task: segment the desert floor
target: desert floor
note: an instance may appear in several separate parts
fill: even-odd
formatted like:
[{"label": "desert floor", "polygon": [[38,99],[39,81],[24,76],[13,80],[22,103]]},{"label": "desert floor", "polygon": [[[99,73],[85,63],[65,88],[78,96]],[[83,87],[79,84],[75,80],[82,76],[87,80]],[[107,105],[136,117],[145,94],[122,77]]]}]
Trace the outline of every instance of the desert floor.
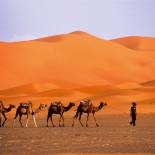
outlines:
[{"label": "desert floor", "polygon": [[[5,128],[0,128],[0,155],[12,155],[10,154],[22,155],[26,154],[27,155],[36,154],[40,155],[53,154],[69,155],[94,154],[100,155],[103,154],[105,155],[114,154],[138,155],[143,154],[149,155],[150,154],[155,154],[155,114],[139,114],[138,116],[137,125],[134,127],[130,126],[129,121],[131,120],[127,114],[120,114],[116,115],[95,115],[101,127],[94,127],[94,122],[92,116],[89,121],[89,128],[81,127],[78,121],[76,122],[75,127],[71,127],[72,120],[72,116],[67,115],[65,121],[65,127],[58,127],[52,128],[51,123],[49,128],[46,127],[46,118],[37,118],[38,128],[34,128],[32,120],[30,121],[29,128],[20,128],[17,120],[13,130],[12,123],[13,121],[10,117],[7,122]],[[57,126],[58,124],[58,117],[54,117],[54,121]],[[83,122],[85,122],[85,118],[83,115]],[[25,121],[25,119],[22,120]]]}]

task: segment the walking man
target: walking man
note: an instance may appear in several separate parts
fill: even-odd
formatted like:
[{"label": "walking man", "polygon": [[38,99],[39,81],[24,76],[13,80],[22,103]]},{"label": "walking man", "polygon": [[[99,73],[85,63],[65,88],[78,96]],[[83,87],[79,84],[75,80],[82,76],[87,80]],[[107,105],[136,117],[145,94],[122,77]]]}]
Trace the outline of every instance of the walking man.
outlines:
[{"label": "walking man", "polygon": [[134,126],[136,125],[136,114],[137,116],[136,109],[136,104],[137,103],[133,102],[131,108],[130,113],[132,121],[129,123]]}]

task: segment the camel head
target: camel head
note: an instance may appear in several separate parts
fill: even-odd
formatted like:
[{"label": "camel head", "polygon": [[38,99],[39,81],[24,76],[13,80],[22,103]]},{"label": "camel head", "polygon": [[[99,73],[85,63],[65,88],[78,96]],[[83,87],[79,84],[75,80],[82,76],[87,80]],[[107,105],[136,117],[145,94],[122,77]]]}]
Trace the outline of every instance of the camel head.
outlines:
[{"label": "camel head", "polygon": [[9,104],[9,105],[11,109],[15,108],[15,105],[11,104]]},{"label": "camel head", "polygon": [[108,105],[107,104],[106,102],[100,102],[99,108],[100,107],[101,108]]},{"label": "camel head", "polygon": [[75,103],[71,102],[69,102],[69,106],[71,107],[75,106]]}]

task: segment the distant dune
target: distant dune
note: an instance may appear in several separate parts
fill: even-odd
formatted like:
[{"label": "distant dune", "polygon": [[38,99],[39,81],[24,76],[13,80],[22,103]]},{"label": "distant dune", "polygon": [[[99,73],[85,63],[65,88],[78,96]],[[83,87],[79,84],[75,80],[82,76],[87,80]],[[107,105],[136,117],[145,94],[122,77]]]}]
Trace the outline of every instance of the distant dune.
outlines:
[{"label": "distant dune", "polygon": [[151,80],[153,81],[147,81],[143,83],[140,84],[147,87],[155,87],[155,80]]},{"label": "distant dune", "polygon": [[[1,62],[0,69],[1,74],[0,81],[0,95],[8,104],[11,100],[17,102],[19,95],[21,101],[23,95],[23,100],[31,98],[38,103],[44,101],[48,102],[59,99],[67,102],[71,100],[78,102],[80,99],[87,98],[92,98],[96,104],[100,100],[106,100],[110,102],[110,105],[115,105],[119,102],[120,105],[129,105],[130,102],[134,100],[141,102],[146,103],[146,100],[154,100],[153,89],[146,89],[145,86],[150,86],[155,87],[154,83],[155,77],[155,65],[154,61],[155,55],[155,38],[139,37],[129,37],[111,40],[104,40],[84,32],[77,31],[67,34],[47,37],[29,41],[9,43],[0,42],[0,55],[1,53],[0,62]],[[113,99],[115,99],[115,104],[112,104]],[[142,94],[142,98],[138,97]]]},{"label": "distant dune", "polygon": [[121,38],[117,39],[113,39],[112,41],[124,46],[130,49],[136,50],[147,51],[155,51],[155,38],[147,37],[131,36],[129,37]]},{"label": "distant dune", "polygon": [[0,95],[13,96],[21,96],[30,95],[42,92],[50,89],[54,89],[59,88],[55,85],[54,85],[47,83],[35,83],[33,84],[29,84],[16,87],[6,89],[2,90],[0,90]]}]

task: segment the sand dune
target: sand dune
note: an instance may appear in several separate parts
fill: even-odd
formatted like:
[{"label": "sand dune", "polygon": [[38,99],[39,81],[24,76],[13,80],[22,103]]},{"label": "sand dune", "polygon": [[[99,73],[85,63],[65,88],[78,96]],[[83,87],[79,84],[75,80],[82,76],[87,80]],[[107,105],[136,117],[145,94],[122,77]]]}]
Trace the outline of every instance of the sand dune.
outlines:
[{"label": "sand dune", "polygon": [[[1,62],[0,69],[1,74],[0,83],[0,97],[8,103],[12,101],[16,103],[20,100],[32,99],[37,103],[44,101],[50,103],[51,100],[62,100],[66,102],[70,100],[78,102],[81,99],[88,98],[92,98],[95,104],[97,104],[99,100],[106,100],[110,102],[110,106],[120,104],[120,106],[124,104],[129,106],[130,102],[134,100],[139,102],[153,98],[155,74],[155,65],[154,61],[155,55],[155,38],[139,37],[130,37],[112,40],[110,41],[98,38],[87,33],[78,31],[72,33],[38,39],[30,41],[7,43],[0,42],[0,49],[1,53],[0,62]],[[151,88],[146,88],[146,86],[153,87]]]},{"label": "sand dune", "polygon": [[33,84],[29,84],[16,87],[10,88],[4,90],[0,90],[0,95],[9,96],[23,96],[35,94],[40,92],[48,90],[52,88],[54,89],[59,87],[55,86],[57,85],[53,85],[50,83],[31,83]]},{"label": "sand dune", "polygon": [[155,87],[155,80],[151,80],[153,81],[147,81],[143,83],[140,84],[147,87]]},{"label": "sand dune", "polygon": [[[103,40],[95,37],[86,33],[82,33],[77,32],[56,37],[61,39],[56,41],[55,42],[55,37],[49,37],[44,39],[24,42],[10,43],[0,43],[1,57],[1,65],[0,70],[3,74],[3,76],[0,85],[2,89],[19,85],[43,81],[43,82],[47,81],[57,85],[61,87],[73,87],[105,84],[109,84],[131,82],[141,82],[150,80],[154,80],[154,70],[155,66],[153,58],[145,55],[138,52],[133,52],[133,51],[111,41]],[[117,56],[113,57],[116,52]]]},{"label": "sand dune", "polygon": [[138,50],[143,51],[155,51],[155,38],[147,37],[140,37],[136,36],[133,36],[129,37],[121,38],[117,39],[113,39],[112,41],[124,46],[130,49]]}]

